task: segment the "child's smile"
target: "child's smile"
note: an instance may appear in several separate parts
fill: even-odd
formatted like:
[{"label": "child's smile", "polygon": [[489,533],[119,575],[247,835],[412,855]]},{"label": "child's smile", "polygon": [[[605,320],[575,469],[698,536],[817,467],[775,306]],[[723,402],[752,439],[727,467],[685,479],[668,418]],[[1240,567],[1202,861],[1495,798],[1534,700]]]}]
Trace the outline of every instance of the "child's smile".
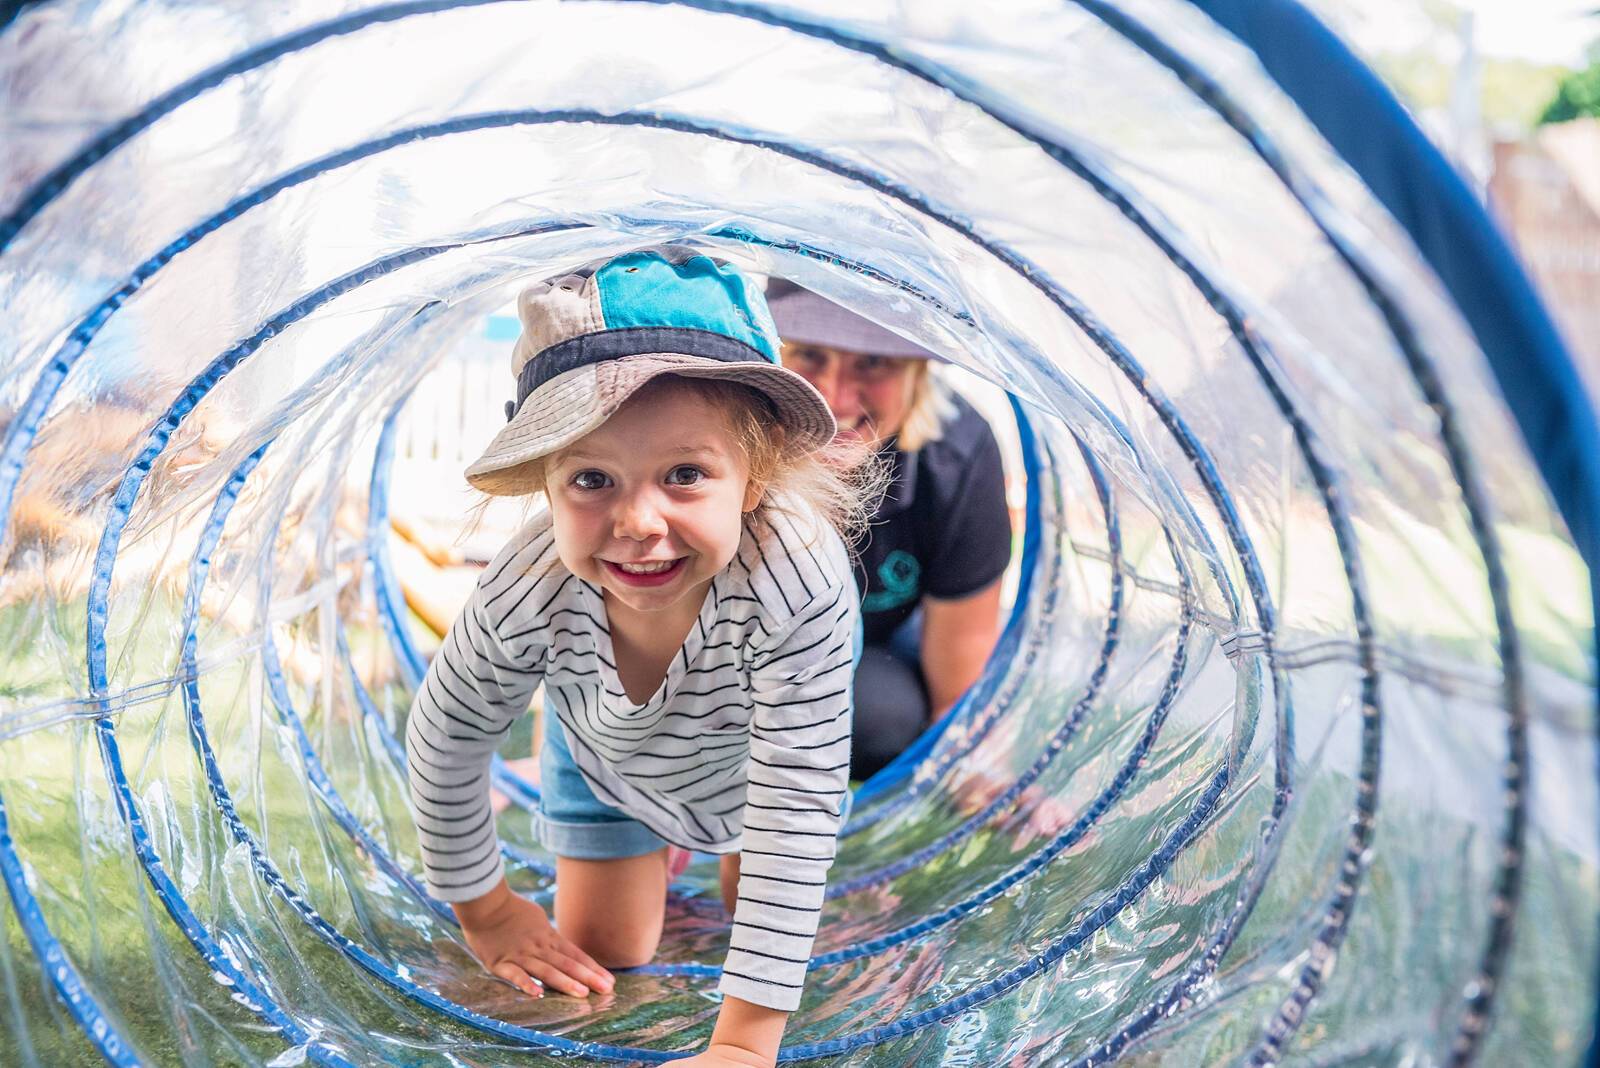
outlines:
[{"label": "child's smile", "polygon": [[664,585],[674,577],[687,558],[679,557],[675,559],[665,560],[628,562],[601,560],[602,564],[619,580],[628,585],[640,587],[654,587]]}]

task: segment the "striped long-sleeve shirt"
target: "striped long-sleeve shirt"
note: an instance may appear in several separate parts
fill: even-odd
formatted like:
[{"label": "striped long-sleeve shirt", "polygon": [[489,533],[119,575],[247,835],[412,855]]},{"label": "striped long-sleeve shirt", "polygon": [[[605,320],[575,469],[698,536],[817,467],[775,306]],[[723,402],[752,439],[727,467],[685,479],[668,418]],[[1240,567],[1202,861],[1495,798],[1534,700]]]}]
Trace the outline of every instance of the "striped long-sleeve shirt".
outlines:
[{"label": "striped long-sleeve shirt", "polygon": [[410,788],[429,890],[443,901],[469,901],[495,887],[503,870],[489,797],[489,757],[543,681],[546,711],[559,717],[575,761],[597,798],[628,813],[669,842],[695,850],[741,854],[739,897],[720,990],[753,1003],[787,1011],[797,1006],[814,940],[847,785],[858,596],[843,542],[816,518],[775,511],[747,528],[734,561],[714,578],[696,621],[657,692],[640,705],[629,700],[618,678],[601,590],[567,571],[555,552],[548,514],[531,523],[491,562],[434,660],[414,701],[407,732]]}]

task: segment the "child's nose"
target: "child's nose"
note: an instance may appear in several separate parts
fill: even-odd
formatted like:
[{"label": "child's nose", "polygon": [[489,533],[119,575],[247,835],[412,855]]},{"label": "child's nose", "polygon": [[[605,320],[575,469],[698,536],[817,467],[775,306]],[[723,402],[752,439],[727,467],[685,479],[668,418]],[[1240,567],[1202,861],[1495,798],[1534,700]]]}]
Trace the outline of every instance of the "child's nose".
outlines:
[{"label": "child's nose", "polygon": [[637,493],[624,500],[614,520],[614,536],[621,538],[643,540],[664,535],[667,531],[665,519],[659,504],[651,493]]}]

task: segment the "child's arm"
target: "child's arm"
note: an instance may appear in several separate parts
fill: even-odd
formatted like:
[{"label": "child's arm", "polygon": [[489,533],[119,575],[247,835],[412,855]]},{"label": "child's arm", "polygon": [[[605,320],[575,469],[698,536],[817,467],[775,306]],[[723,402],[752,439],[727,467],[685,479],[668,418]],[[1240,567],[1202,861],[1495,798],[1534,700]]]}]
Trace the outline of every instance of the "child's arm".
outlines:
[{"label": "child's arm", "polygon": [[788,1017],[787,1012],[753,1004],[734,997],[726,997],[707,1050],[703,1053],[678,1063],[688,1068],[765,1068],[775,1063]]},{"label": "child's arm", "polygon": [[[772,1064],[788,1013],[798,1006],[824,898],[827,872],[832,863],[848,774],[855,633],[858,614],[855,590],[847,569],[840,567],[841,580],[817,592],[752,655],[753,714],[740,876],[732,936],[720,988],[726,999],[708,1055],[723,1057],[704,1064]],[[738,1056],[765,1057],[759,1061],[728,1060]]]},{"label": "child's arm", "polygon": [[503,638],[500,632],[526,624],[521,617],[512,618],[511,609],[537,580],[518,564],[518,545],[492,564],[452,626],[418,690],[407,727],[407,757],[411,798],[430,894],[454,906],[469,948],[490,972],[535,995],[535,981],[576,996],[611,988],[611,977],[590,958],[554,930],[542,908],[512,892],[506,882],[489,792],[488,768],[493,753],[515,721],[524,714],[542,675],[543,649]]},{"label": "child's arm", "polygon": [[526,663],[499,638],[495,614],[484,610],[487,591],[479,585],[451,627],[415,695],[407,725],[406,752],[410,793],[428,888],[434,898],[451,903],[479,899],[503,879],[503,866],[489,794],[489,765],[493,753],[517,719],[525,713],[541,675],[539,658]]}]

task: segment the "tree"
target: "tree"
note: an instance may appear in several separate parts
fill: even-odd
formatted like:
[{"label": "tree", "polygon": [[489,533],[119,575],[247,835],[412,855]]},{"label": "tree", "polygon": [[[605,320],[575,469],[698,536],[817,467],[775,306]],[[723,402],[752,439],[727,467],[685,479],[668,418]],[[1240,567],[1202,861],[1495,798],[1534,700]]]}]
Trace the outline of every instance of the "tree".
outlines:
[{"label": "tree", "polygon": [[1584,69],[1573,72],[1562,79],[1557,88],[1555,97],[1545,108],[1539,119],[1540,125],[1564,122],[1585,117],[1600,117],[1600,58]]}]

